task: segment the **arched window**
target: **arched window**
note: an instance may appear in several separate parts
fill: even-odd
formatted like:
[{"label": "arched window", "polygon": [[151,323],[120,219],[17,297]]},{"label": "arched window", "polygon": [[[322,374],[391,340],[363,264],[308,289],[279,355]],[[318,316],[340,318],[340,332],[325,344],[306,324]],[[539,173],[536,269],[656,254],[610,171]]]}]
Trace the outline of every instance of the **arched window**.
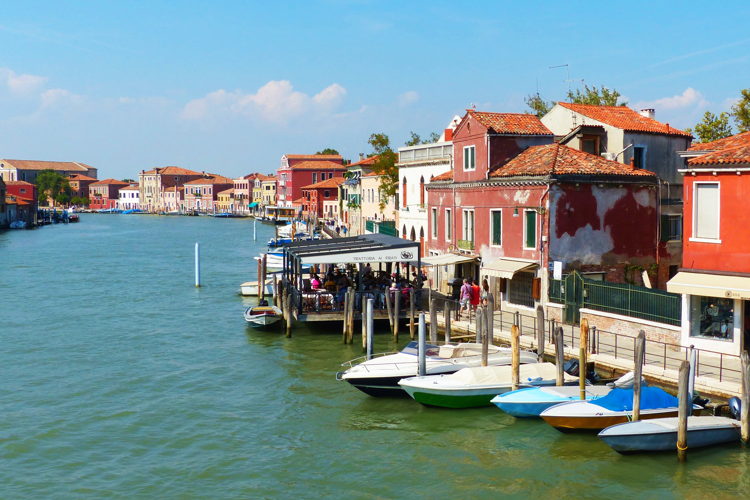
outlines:
[{"label": "arched window", "polygon": [[424,207],[425,201],[425,187],[424,176],[420,177],[420,205]]},{"label": "arched window", "polygon": [[414,227],[413,226],[411,230],[410,237],[411,241],[415,241],[416,240],[416,236]]},{"label": "arched window", "polygon": [[[407,181],[405,176],[404,176],[402,184],[402,198],[403,202],[402,203],[404,208],[408,207],[407,206]],[[404,228],[404,235],[405,233],[406,232]]]}]

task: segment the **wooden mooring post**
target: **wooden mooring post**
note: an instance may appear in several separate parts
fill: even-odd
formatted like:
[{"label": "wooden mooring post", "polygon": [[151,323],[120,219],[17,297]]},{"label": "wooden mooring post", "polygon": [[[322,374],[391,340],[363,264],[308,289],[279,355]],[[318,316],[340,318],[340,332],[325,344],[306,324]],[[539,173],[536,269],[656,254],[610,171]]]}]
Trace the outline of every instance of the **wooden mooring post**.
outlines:
[{"label": "wooden mooring post", "polygon": [[417,376],[426,376],[426,335],[425,316],[424,312],[420,312],[419,316],[418,335],[418,369]]},{"label": "wooden mooring post", "polygon": [[410,291],[409,318],[409,329],[410,339],[414,341],[415,335],[415,306],[416,308],[415,299],[415,295],[413,287]]},{"label": "wooden mooring post", "polygon": [[484,308],[484,315],[482,338],[482,366],[488,366],[488,355],[490,339],[489,330],[490,332],[490,325],[492,314],[491,308],[488,306]]},{"label": "wooden mooring post", "polygon": [[511,361],[512,373],[512,390],[518,390],[520,383],[520,340],[519,329],[517,325],[513,325],[511,328],[511,343],[512,357]]},{"label": "wooden mooring post", "polygon": [[645,355],[645,334],[644,330],[640,330],[636,340],[634,364],[633,406],[633,413],[632,420],[635,421],[640,420],[642,378],[642,374]]},{"label": "wooden mooring post", "polygon": [[488,341],[491,345],[494,341],[494,318],[495,302],[493,294],[489,293],[487,299],[488,303],[487,306],[487,320],[485,329],[487,333],[488,337]]},{"label": "wooden mooring post", "polygon": [[[367,298],[366,316],[367,320],[366,335],[366,353],[367,359],[371,359],[373,355],[374,345],[374,298]],[[366,310],[363,306],[363,312]]]},{"label": "wooden mooring post", "polygon": [[437,300],[433,298],[430,304],[430,341],[433,345],[437,343],[437,310],[436,306]]},{"label": "wooden mooring post", "polygon": [[363,351],[367,352],[368,340],[368,333],[367,326],[369,322],[368,314],[369,312],[366,306],[370,299],[364,299],[364,295],[363,298],[362,308],[361,315],[361,327],[362,343]]},{"label": "wooden mooring post", "polygon": [[393,309],[391,300],[390,296],[390,292],[387,288],[385,291],[385,299],[387,314],[392,334],[394,330]]},{"label": "wooden mooring post", "polygon": [[401,292],[401,290],[397,289],[394,296],[394,323],[393,334],[394,342],[398,340],[400,317]]},{"label": "wooden mooring post", "polygon": [[[479,344],[482,340],[482,337],[484,325],[484,317],[483,310],[482,306],[478,306],[475,313],[475,342]],[[470,308],[471,311],[471,305]]]},{"label": "wooden mooring post", "polygon": [[564,386],[564,352],[563,331],[562,327],[556,327],[553,333],[554,335],[556,374],[556,386]]},{"label": "wooden mooring post", "polygon": [[538,359],[540,362],[543,361],[545,350],[545,317],[543,305],[539,305],[536,312],[537,316],[536,326],[537,342],[537,349]]},{"label": "wooden mooring post", "polygon": [[286,337],[291,338],[293,314],[292,311],[293,304],[292,303],[292,294],[288,293],[286,297],[286,312],[285,316],[286,322]]},{"label": "wooden mooring post", "polygon": [[748,351],[743,351],[741,355],[741,392],[741,414],[740,418],[741,424],[741,441],[747,446],[750,442],[750,356],[748,355]]},{"label": "wooden mooring post", "polygon": [[587,363],[588,330],[588,322],[586,318],[581,319],[580,332],[579,366],[579,384],[580,400],[586,400],[586,385]]},{"label": "wooden mooring post", "polygon": [[348,325],[349,325],[348,321],[349,299],[350,295],[349,295],[348,290],[344,295],[344,303],[342,307],[343,316],[342,327],[343,343],[347,344],[348,340]]},{"label": "wooden mooring post", "polygon": [[348,318],[348,343],[353,343],[354,326],[355,308],[355,300],[356,296],[355,292],[353,288],[349,288],[347,293],[350,293],[349,303]]},{"label": "wooden mooring post", "polygon": [[690,364],[687,360],[683,360],[680,365],[678,379],[678,416],[677,439],[677,449],[678,459],[681,463],[685,461],[688,447],[687,436],[687,429],[688,417],[692,409],[692,401],[689,400],[689,380]]},{"label": "wooden mooring post", "polygon": [[445,302],[444,313],[444,322],[445,326],[444,331],[445,329],[444,337],[445,335],[445,343],[450,343],[451,339],[451,331],[452,309],[452,302],[448,300]]}]

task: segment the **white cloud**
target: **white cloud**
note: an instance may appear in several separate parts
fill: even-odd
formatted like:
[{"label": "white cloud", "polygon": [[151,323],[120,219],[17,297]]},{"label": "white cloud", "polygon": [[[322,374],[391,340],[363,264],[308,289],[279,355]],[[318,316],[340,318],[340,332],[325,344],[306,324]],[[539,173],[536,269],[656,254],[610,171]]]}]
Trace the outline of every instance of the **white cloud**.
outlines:
[{"label": "white cloud", "polygon": [[688,86],[681,94],[669,97],[666,97],[651,101],[640,102],[635,104],[635,108],[653,108],[657,111],[680,110],[690,108],[701,108],[706,107],[709,103],[704,97],[701,92]]},{"label": "white cloud", "polygon": [[255,93],[249,94],[238,91],[228,91],[221,89],[209,93],[203,97],[189,101],[183,108],[181,117],[188,120],[199,120],[211,116],[225,114],[231,114],[247,116],[258,116],[270,121],[284,123],[293,118],[309,112],[320,113],[328,113],[340,105],[346,93],[346,89],[339,84],[334,83],[312,96],[296,90],[288,80],[273,80],[260,87]]},{"label": "white cloud", "polygon": [[0,68],[0,82],[4,83],[13,94],[20,95],[31,94],[37,91],[46,83],[47,79],[46,77],[28,74],[19,74],[12,70],[7,68]]},{"label": "white cloud", "polygon": [[79,104],[83,102],[84,98],[81,96],[64,89],[54,88],[56,89],[49,89],[42,92],[40,96],[41,100],[41,108],[44,109],[67,104]]},{"label": "white cloud", "polygon": [[420,96],[418,92],[411,90],[398,96],[398,104],[403,107],[407,106],[416,102],[419,100]]}]

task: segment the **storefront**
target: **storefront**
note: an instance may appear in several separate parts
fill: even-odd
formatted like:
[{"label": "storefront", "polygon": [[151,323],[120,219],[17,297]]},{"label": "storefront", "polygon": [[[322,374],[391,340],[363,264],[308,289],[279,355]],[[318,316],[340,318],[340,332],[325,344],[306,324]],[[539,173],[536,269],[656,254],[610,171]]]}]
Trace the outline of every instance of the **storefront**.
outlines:
[{"label": "storefront", "polygon": [[681,271],[667,283],[668,291],[682,294],[682,322],[681,343],[685,346],[694,345],[696,348],[736,355],[740,354],[747,343],[750,329],[746,322],[750,317],[750,277]]},{"label": "storefront", "polygon": [[541,280],[537,277],[538,263],[526,260],[503,258],[484,264],[480,271],[481,277],[489,279],[491,287],[503,302],[511,306],[518,307],[534,308],[540,297]]}]

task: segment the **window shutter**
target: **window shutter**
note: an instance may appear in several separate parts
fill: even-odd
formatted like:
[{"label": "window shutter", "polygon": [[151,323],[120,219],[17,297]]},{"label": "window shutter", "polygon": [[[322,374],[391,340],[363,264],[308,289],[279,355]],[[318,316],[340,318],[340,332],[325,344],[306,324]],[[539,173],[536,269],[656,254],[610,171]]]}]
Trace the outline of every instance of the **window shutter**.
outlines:
[{"label": "window shutter", "polygon": [[668,215],[661,215],[660,224],[660,241],[665,242],[669,241],[670,237],[670,223]]},{"label": "window shutter", "polygon": [[541,278],[534,278],[532,282],[532,298],[535,300],[540,300],[541,296]]}]

